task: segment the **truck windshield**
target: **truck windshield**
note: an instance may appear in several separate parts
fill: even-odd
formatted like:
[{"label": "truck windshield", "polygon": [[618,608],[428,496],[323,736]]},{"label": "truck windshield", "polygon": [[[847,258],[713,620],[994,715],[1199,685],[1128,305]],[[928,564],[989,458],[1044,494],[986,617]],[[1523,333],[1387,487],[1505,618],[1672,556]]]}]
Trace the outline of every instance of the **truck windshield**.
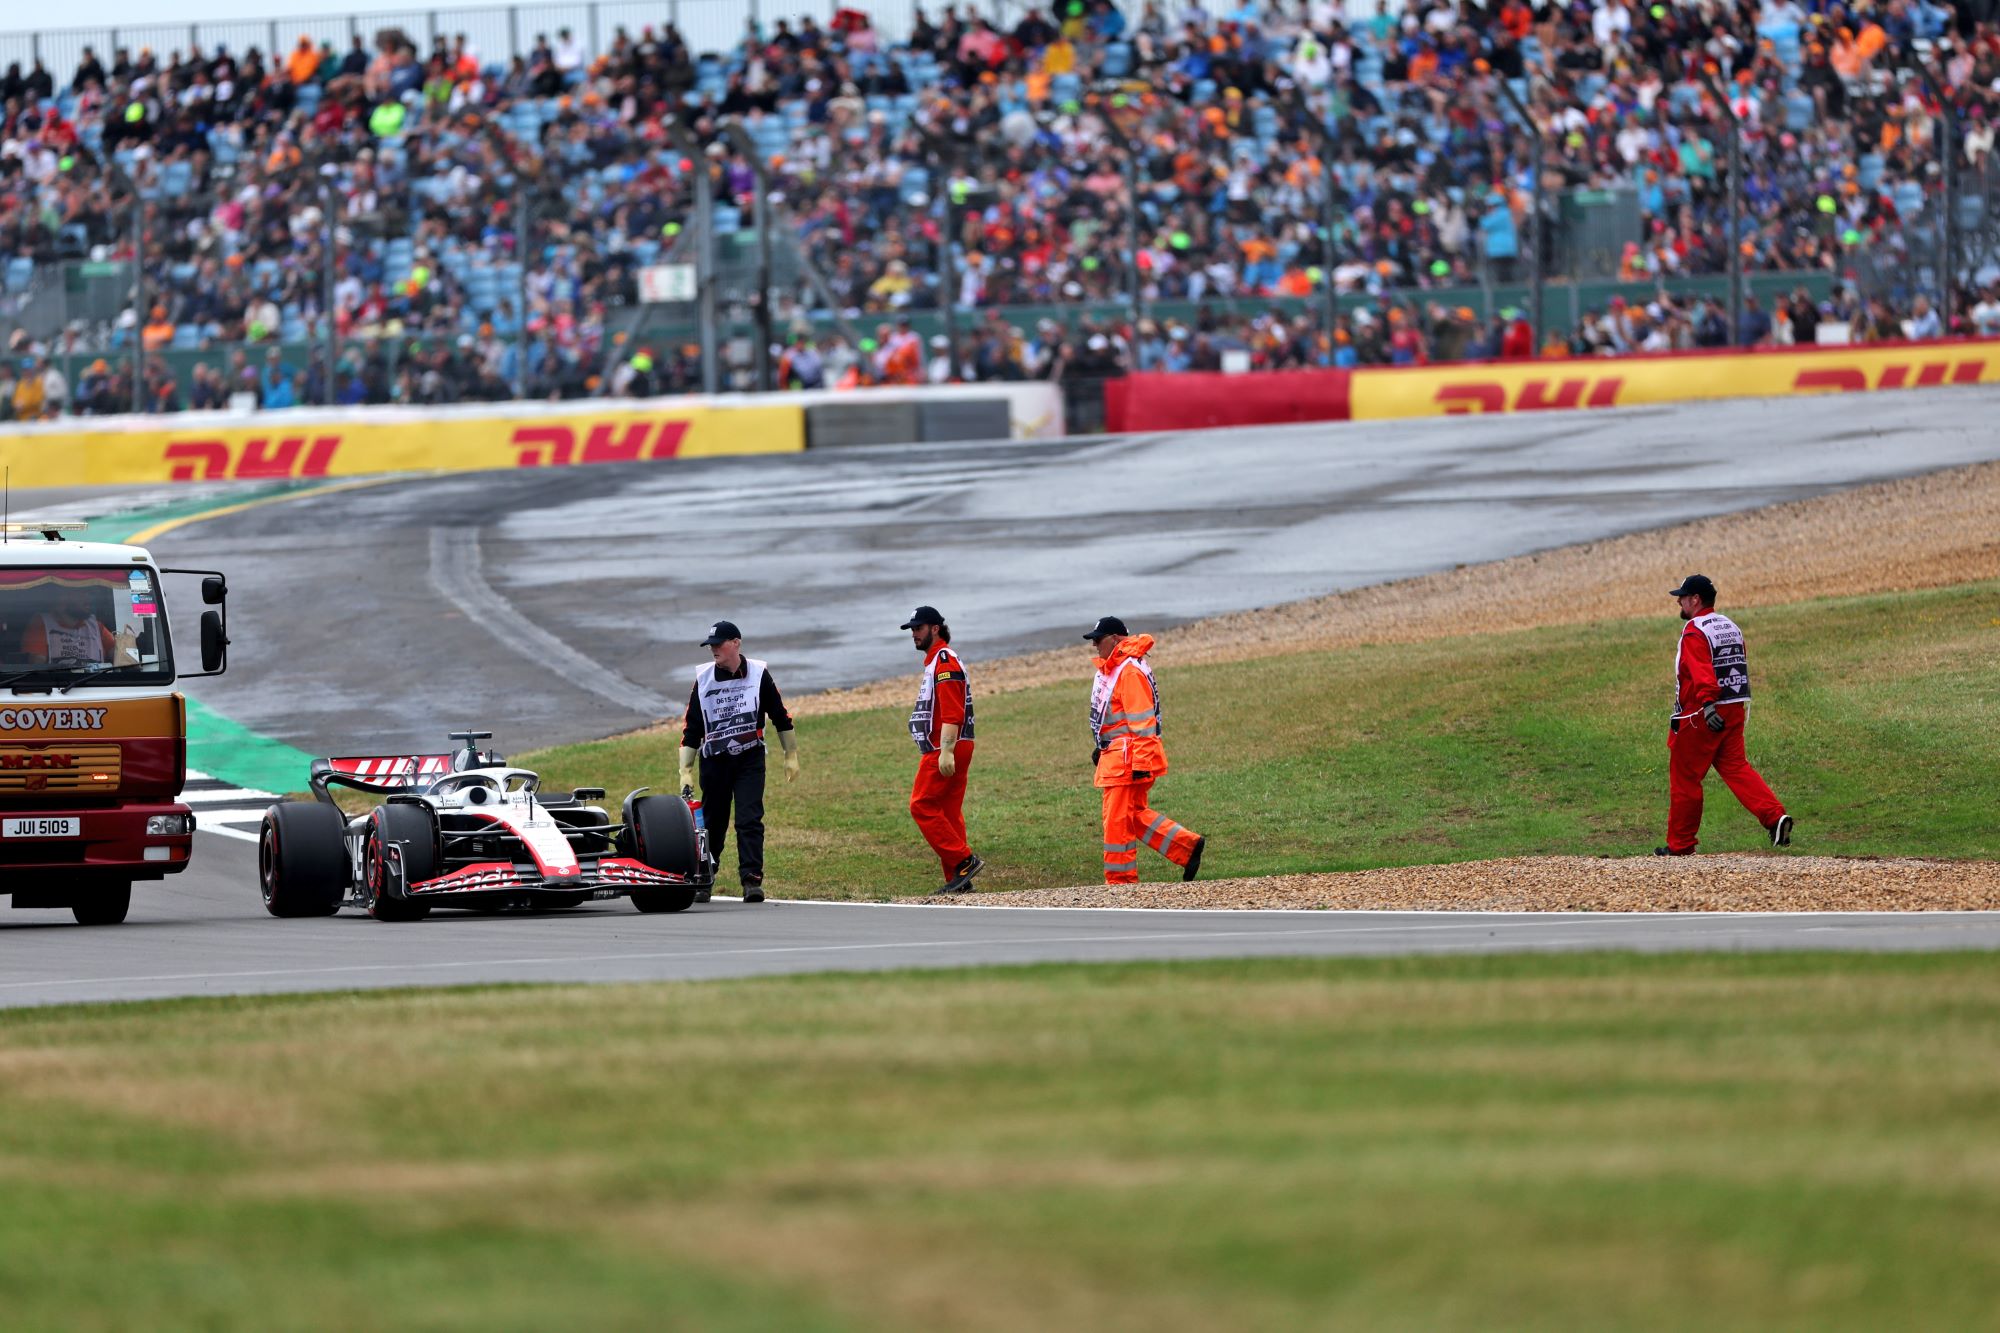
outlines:
[{"label": "truck windshield", "polygon": [[0,679],[17,688],[35,685],[85,686],[100,673],[119,683],[155,684],[172,682],[174,672],[160,592],[153,570],[139,567],[58,567],[0,568]]}]

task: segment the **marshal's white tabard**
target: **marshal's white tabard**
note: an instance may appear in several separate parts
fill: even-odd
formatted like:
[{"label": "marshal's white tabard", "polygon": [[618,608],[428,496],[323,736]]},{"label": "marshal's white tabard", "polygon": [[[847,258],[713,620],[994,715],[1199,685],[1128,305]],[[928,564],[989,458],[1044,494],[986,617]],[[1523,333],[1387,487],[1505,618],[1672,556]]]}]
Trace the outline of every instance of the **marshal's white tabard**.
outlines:
[{"label": "marshal's white tabard", "polygon": [[[1716,705],[1747,704],[1752,697],[1744,637],[1740,628],[1726,616],[1718,612],[1709,612],[1688,622],[1706,638],[1720,693]],[[1685,648],[1685,630],[1677,645],[1675,672],[1675,717],[1693,716],[1693,710],[1685,709],[1679,697],[1681,653]]]},{"label": "marshal's white tabard", "polygon": [[767,664],[761,660],[745,657],[744,662],[747,669],[741,679],[717,679],[715,664],[704,666],[698,674],[697,694],[703,714],[704,732],[700,753],[707,757],[735,756],[762,746],[761,717],[761,687]]}]

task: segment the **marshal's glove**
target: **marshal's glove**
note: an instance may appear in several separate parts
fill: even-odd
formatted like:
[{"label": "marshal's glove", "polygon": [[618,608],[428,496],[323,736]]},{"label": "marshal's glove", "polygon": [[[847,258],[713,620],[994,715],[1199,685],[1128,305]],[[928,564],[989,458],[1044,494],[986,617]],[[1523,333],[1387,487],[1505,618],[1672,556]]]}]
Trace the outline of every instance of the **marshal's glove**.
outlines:
[{"label": "marshal's glove", "polygon": [[697,749],[684,746],[679,749],[679,774],[680,786],[683,791],[691,789],[699,790],[696,780],[696,771]]},{"label": "marshal's glove", "polygon": [[784,755],[784,766],[787,783],[797,780],[800,772],[800,762],[795,730],[779,731],[778,736]]},{"label": "marshal's glove", "polygon": [[1702,716],[1709,731],[1713,733],[1720,733],[1726,729],[1726,722],[1719,713],[1715,704],[1709,704],[1702,709]]}]

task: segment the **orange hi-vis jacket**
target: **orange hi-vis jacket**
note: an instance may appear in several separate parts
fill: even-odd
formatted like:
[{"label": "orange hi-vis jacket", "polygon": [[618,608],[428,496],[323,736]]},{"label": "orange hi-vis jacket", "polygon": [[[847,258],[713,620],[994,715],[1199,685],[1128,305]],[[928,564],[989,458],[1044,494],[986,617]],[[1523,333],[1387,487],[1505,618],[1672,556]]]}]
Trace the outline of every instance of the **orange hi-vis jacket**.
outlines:
[{"label": "orange hi-vis jacket", "polygon": [[1149,634],[1125,637],[1106,659],[1100,659],[1091,697],[1090,722],[1094,744],[1099,752],[1094,782],[1099,788],[1155,779],[1167,770],[1168,763],[1161,737],[1161,721],[1158,688],[1145,658],[1155,643]]}]

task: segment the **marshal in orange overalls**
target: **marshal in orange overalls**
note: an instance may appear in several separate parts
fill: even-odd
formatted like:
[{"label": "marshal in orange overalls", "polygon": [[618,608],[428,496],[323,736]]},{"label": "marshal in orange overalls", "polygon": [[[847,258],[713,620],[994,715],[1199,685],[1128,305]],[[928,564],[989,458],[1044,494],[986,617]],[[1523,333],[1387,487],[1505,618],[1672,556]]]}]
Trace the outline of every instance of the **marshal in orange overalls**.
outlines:
[{"label": "marshal in orange overalls", "polygon": [[1184,869],[1184,880],[1195,877],[1205,839],[1149,807],[1152,785],[1169,767],[1163,744],[1158,688],[1145,658],[1155,642],[1148,634],[1099,639],[1098,670],[1092,689],[1090,722],[1094,746],[1095,784],[1102,793],[1104,879],[1110,884],[1138,882],[1137,849],[1143,843]]}]

